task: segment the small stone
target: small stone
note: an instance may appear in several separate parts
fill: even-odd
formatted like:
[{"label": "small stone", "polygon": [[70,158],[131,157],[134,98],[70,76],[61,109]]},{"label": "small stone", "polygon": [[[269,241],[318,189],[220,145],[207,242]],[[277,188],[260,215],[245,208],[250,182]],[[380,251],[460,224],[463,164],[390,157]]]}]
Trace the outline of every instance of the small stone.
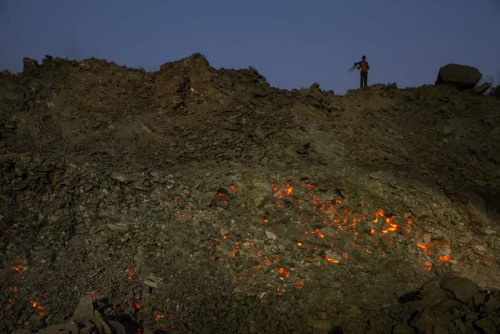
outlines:
[{"label": "small stone", "polygon": [[277,238],[276,234],[270,231],[265,231],[265,233],[269,240],[270,239],[275,240]]},{"label": "small stone", "polygon": [[309,327],[314,330],[314,332],[320,333],[323,332],[327,333],[326,332],[331,329],[332,325],[331,321],[329,320],[324,320],[319,319],[315,320],[310,320],[308,323]]},{"label": "small stone", "polygon": [[121,183],[127,183],[129,181],[126,176],[119,172],[113,172],[110,176],[110,178],[117,181]]},{"label": "small stone", "polygon": [[433,334],[449,334],[449,331],[444,327],[437,325],[435,325],[433,329]]},{"label": "small stone", "polygon": [[392,334],[414,334],[415,332],[413,328],[405,324],[396,324],[392,329]]},{"label": "small stone", "polygon": [[337,230],[334,228],[330,226],[327,226],[320,229],[319,230],[320,232],[328,237],[334,238],[337,234]]},{"label": "small stone", "polygon": [[325,253],[326,258],[329,262],[336,263],[340,262],[342,258],[342,256],[336,252],[331,250],[327,250]]},{"label": "small stone", "polygon": [[146,279],[145,279],[143,283],[148,286],[152,288],[158,288],[158,285],[161,280],[161,279],[155,276],[154,274],[150,273]]}]

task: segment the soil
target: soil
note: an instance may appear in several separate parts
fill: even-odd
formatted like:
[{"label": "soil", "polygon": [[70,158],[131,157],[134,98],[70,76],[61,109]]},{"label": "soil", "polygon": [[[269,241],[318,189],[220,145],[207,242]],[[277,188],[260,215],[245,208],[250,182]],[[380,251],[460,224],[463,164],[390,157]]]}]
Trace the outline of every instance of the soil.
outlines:
[{"label": "soil", "polygon": [[25,70],[20,74],[0,73],[0,228],[0,331],[23,333],[340,333],[492,333],[500,329],[500,99],[442,85],[399,89],[396,84],[376,85],[339,96],[314,84],[309,88],[289,91],[271,87],[257,69],[214,69],[200,53],[162,66],[156,73],[129,68],[99,59],[75,61],[47,56],[41,64],[25,59]]}]

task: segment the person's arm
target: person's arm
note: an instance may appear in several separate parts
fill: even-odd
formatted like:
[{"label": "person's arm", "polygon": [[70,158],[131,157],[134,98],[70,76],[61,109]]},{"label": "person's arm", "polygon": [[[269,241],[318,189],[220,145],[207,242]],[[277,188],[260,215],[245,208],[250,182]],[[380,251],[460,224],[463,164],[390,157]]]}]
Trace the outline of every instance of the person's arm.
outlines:
[{"label": "person's arm", "polygon": [[370,69],[369,64],[367,61],[366,65],[367,63],[367,70],[369,70]]}]

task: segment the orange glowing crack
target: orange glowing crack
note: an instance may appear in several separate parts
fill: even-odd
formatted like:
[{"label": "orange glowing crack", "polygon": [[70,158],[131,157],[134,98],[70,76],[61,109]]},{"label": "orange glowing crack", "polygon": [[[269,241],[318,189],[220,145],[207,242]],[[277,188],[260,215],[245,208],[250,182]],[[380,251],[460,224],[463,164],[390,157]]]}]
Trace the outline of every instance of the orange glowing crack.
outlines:
[{"label": "orange glowing crack", "polygon": [[395,218],[395,216],[389,216],[391,217],[386,217],[386,221],[389,227],[386,229],[380,231],[384,234],[385,234],[389,232],[393,232],[397,230],[399,227],[399,225],[394,222]]},{"label": "orange glowing crack", "polygon": [[314,233],[320,237],[320,238],[324,238],[325,236],[326,235],[318,230],[320,229],[315,228],[317,229],[315,229],[311,232]]},{"label": "orange glowing crack", "polygon": [[335,264],[340,262],[339,259],[328,257],[330,256],[325,256],[325,258],[328,262],[333,263]]},{"label": "orange glowing crack", "polygon": [[382,208],[378,210],[375,214],[376,218],[375,218],[374,222],[377,222],[379,217],[382,216],[384,216],[384,211]]},{"label": "orange glowing crack", "polygon": [[442,255],[444,256],[440,256],[439,259],[440,262],[450,262],[451,260],[451,255]]},{"label": "orange glowing crack", "polygon": [[[276,194],[275,195],[277,198],[282,199],[292,194],[294,189],[293,186],[288,183],[280,189],[279,188],[279,192]],[[278,188],[277,187],[275,191],[277,191]]]},{"label": "orange glowing crack", "polygon": [[284,268],[280,267],[276,269],[278,273],[279,273],[287,277],[287,279],[290,275],[289,271]]},{"label": "orange glowing crack", "polygon": [[431,252],[430,245],[427,243],[423,243],[417,242],[417,247],[421,248],[421,249],[425,250],[428,255],[431,255],[432,251]]}]

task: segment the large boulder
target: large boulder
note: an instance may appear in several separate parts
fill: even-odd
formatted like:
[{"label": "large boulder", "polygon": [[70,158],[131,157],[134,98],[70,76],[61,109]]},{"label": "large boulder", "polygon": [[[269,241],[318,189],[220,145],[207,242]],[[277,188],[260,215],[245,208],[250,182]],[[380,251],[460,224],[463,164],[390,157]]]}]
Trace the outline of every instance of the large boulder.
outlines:
[{"label": "large boulder", "polygon": [[477,68],[471,66],[454,64],[449,64],[440,68],[439,74],[435,83],[436,85],[441,84],[448,84],[453,86],[460,90],[473,89],[480,79],[481,79],[482,75]]}]

